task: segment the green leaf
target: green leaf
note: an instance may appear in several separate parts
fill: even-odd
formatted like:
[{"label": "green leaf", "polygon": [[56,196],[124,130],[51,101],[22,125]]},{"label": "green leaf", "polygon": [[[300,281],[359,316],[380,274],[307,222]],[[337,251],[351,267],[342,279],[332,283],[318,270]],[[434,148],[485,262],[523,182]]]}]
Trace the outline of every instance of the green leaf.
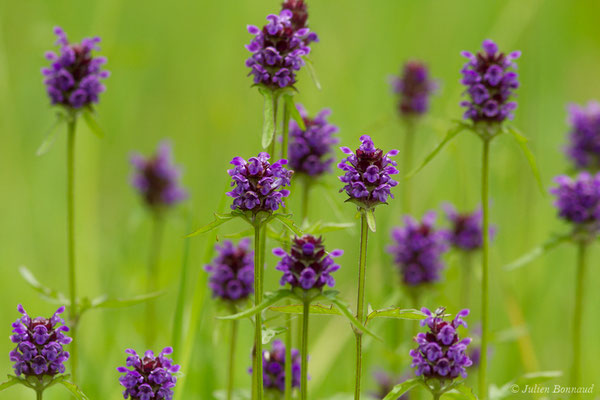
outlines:
[{"label": "green leaf", "polygon": [[513,137],[521,149],[527,160],[531,170],[537,182],[539,189],[544,196],[546,193],[540,174],[535,158],[528,145],[528,139],[518,131],[515,127],[507,126],[507,130]]},{"label": "green leaf", "polygon": [[319,80],[317,76],[317,74],[312,61],[308,57],[304,57],[309,74],[315,85],[318,90],[322,90],[322,87]]},{"label": "green leaf", "polygon": [[298,236],[300,236],[304,235],[304,233],[291,219],[287,217],[283,214],[277,213],[278,214],[273,214],[273,217],[281,222],[293,233]]},{"label": "green leaf", "polygon": [[280,334],[288,330],[284,327],[270,328],[263,326],[262,331],[262,345],[266,345],[271,342],[271,341],[275,336]]},{"label": "green leaf", "polygon": [[358,329],[363,332],[368,334],[377,340],[382,341],[379,337],[365,326],[358,320],[350,309],[347,303],[337,298],[337,296],[332,293],[324,292],[323,295],[332,302],[347,319]]},{"label": "green leaf", "polygon": [[212,222],[185,236],[187,238],[203,234],[208,232],[238,216],[230,213],[226,214],[221,214],[215,213],[215,220]]},{"label": "green leaf", "polygon": [[368,314],[366,323],[375,318],[379,317],[388,318],[392,318],[408,320],[421,320],[427,317],[424,313],[418,310],[414,309],[388,308],[387,309],[377,310],[372,311]]},{"label": "green leaf", "polygon": [[366,213],[367,220],[367,223],[369,228],[372,232],[376,232],[376,221],[374,213],[374,209],[371,209],[363,211]]},{"label": "green leaf", "polygon": [[[309,308],[309,314],[334,315],[342,315],[340,311],[336,308],[331,305],[311,304]],[[303,304],[290,304],[292,305],[279,306],[275,306],[268,308],[271,310],[276,312],[292,314],[303,314]]]},{"label": "green leaf", "polygon": [[351,228],[355,226],[355,223],[341,223],[331,222],[325,223],[318,221],[304,230],[306,232],[314,235],[318,235],[330,232],[342,230]]},{"label": "green leaf", "polygon": [[477,400],[477,397],[473,392],[472,388],[469,387],[463,383],[460,384],[455,386],[454,386],[452,390],[456,390],[460,396],[456,398],[466,400]]},{"label": "green leaf", "polygon": [[92,110],[88,109],[85,109],[82,114],[87,126],[94,135],[101,139],[104,137],[104,133],[102,129],[96,120],[95,116]]},{"label": "green leaf", "polygon": [[542,244],[524,255],[520,257],[516,260],[504,266],[503,269],[507,271],[511,271],[519,268],[526,265],[545,253],[557,247],[561,244],[570,241],[572,235],[570,234],[556,235],[551,238]]},{"label": "green leaf", "polygon": [[40,283],[29,269],[24,266],[20,266],[19,271],[21,275],[24,279],[33,289],[49,299],[54,300],[57,304],[68,305],[69,301],[63,294],[53,289],[49,288],[45,286]]},{"label": "green leaf", "polygon": [[9,375],[8,376],[8,380],[2,383],[0,383],[0,391],[2,391],[8,388],[21,383],[19,379],[13,376]]},{"label": "green leaf", "polygon": [[161,291],[162,292],[157,292],[139,295],[128,299],[110,299],[105,295],[93,300],[91,303],[91,308],[120,308],[127,307],[142,303],[151,300],[158,298],[165,293]]},{"label": "green leaf", "polygon": [[218,317],[220,319],[229,320],[242,319],[240,318],[250,317],[260,312],[268,307],[285,298],[297,298],[290,290],[286,289],[280,289],[280,290],[273,292],[265,294],[263,302],[250,308],[236,314],[226,316],[222,316]]},{"label": "green leaf", "polygon": [[63,385],[73,396],[74,397],[79,400],[89,400],[89,399],[81,390],[78,386],[73,383],[66,380],[61,380],[56,383]]},{"label": "green leaf", "polygon": [[250,229],[235,233],[226,234],[220,235],[222,237],[228,239],[239,239],[253,236],[254,232],[254,228],[250,228]]},{"label": "green leaf", "polygon": [[305,125],[304,120],[297,108],[293,100],[293,96],[289,94],[284,94],[284,101],[287,108],[289,114],[303,131],[307,129]]},{"label": "green leaf", "polygon": [[437,154],[442,150],[444,146],[457,136],[457,135],[469,127],[461,122],[454,127],[449,130],[443,140],[438,145],[424,160],[419,167],[409,173],[404,179],[408,179],[412,177],[416,174],[427,165],[430,161],[434,159]]},{"label": "green leaf", "polygon": [[275,94],[272,90],[266,89],[268,88],[259,87],[259,92],[263,95],[264,99],[263,122],[263,129],[261,143],[264,149],[268,148],[274,139],[275,133],[275,103],[276,99]]},{"label": "green leaf", "polygon": [[395,400],[402,395],[417,386],[421,384],[421,378],[414,378],[405,381],[399,384],[394,386],[392,390],[385,396],[383,400]]},{"label": "green leaf", "polygon": [[58,112],[57,115],[57,119],[47,131],[44,136],[44,138],[42,142],[38,148],[36,152],[36,156],[41,156],[48,152],[55,140],[58,132],[58,128],[62,123],[66,121],[66,116],[62,113]]}]

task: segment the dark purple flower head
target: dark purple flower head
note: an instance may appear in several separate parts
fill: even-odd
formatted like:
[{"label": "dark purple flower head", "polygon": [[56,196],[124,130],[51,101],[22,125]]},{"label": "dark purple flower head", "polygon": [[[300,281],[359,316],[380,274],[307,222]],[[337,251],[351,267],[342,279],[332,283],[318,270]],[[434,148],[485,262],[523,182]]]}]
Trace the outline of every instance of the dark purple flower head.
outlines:
[{"label": "dark purple flower head", "polygon": [[294,238],[289,253],[280,248],[273,249],[273,254],[282,258],[277,265],[276,269],[284,273],[280,282],[282,286],[288,283],[293,287],[299,287],[305,290],[309,290],[314,288],[321,289],[326,285],[333,287],[335,283],[335,279],[330,275],[341,267],[334,262],[333,258],[341,256],[344,252],[341,250],[335,250],[330,253],[326,253],[321,236],[319,238],[309,235],[303,236]]},{"label": "dark purple flower head", "polygon": [[465,93],[470,99],[461,102],[461,106],[468,108],[463,117],[472,121],[503,122],[506,118],[513,119],[513,112],[517,106],[516,102],[510,100],[515,91],[519,86],[518,75],[514,70],[517,66],[514,61],[521,56],[521,51],[515,51],[507,55],[499,51],[497,46],[492,40],[485,40],[482,46],[484,50],[474,55],[466,50],[460,53],[469,60],[464,66],[461,72],[463,76],[461,83],[467,87]]},{"label": "dark purple flower head", "polygon": [[211,273],[209,284],[214,296],[227,301],[237,301],[247,299],[250,294],[254,292],[254,266],[253,257],[254,253],[249,248],[249,239],[244,239],[236,246],[230,241],[226,241],[221,245],[215,246],[218,254],[211,264],[205,267],[206,271]]},{"label": "dark purple flower head", "polygon": [[[448,240],[452,246],[459,250],[468,251],[478,250],[483,245],[482,209],[478,209],[471,213],[461,213],[457,212],[454,206],[446,202],[443,207],[447,217],[451,224],[451,228],[448,232]],[[495,229],[490,226],[489,233],[493,236]]]},{"label": "dark purple flower head", "polygon": [[171,147],[168,141],[164,141],[159,144],[156,154],[148,158],[136,153],[131,158],[131,162],[134,167],[135,171],[132,178],[132,184],[140,193],[143,197],[145,202],[149,207],[157,209],[163,206],[171,206],[183,200],[187,197],[187,193],[180,185],[180,169],[173,164]]},{"label": "dark purple flower head", "polygon": [[569,107],[569,121],[571,125],[570,142],[567,148],[567,154],[573,161],[578,169],[589,169],[596,170],[600,169],[600,103],[593,101],[586,106],[579,106],[573,103]]},{"label": "dark purple flower head", "polygon": [[458,333],[458,327],[468,325],[461,319],[469,314],[469,310],[465,309],[459,312],[453,321],[449,322],[444,321],[444,308],[437,309],[434,315],[427,307],[421,309],[428,317],[421,322],[421,326],[428,326],[429,332],[425,333],[419,333],[414,339],[419,346],[409,352],[413,360],[411,367],[416,368],[415,374],[426,379],[434,378],[441,381],[452,380],[460,376],[466,378],[467,374],[466,368],[472,365],[471,359],[467,356],[466,351],[471,339],[467,338],[460,340]]},{"label": "dark purple flower head", "polygon": [[234,199],[231,208],[234,210],[251,211],[255,214],[261,211],[271,212],[277,210],[280,206],[284,206],[283,199],[289,195],[289,191],[282,188],[290,184],[290,179],[293,172],[284,167],[288,160],[283,159],[271,164],[269,162],[270,155],[266,152],[262,152],[256,157],[252,157],[247,161],[240,157],[235,157],[231,162],[235,167],[227,171],[232,178],[231,186],[235,186],[233,190],[226,194]]},{"label": "dark purple flower head", "polygon": [[556,196],[556,200],[555,205],[559,212],[560,217],[574,224],[580,230],[587,231],[594,234],[600,232],[600,174],[592,175],[586,172],[582,172],[574,179],[564,175],[556,177],[555,181],[558,185],[549,191]]},{"label": "dark purple flower head", "polygon": [[318,40],[318,36],[306,27],[306,7],[302,1],[287,1],[279,15],[271,14],[266,17],[269,23],[261,29],[252,25],[248,25],[248,32],[255,36],[246,48],[253,54],[246,61],[246,66],[252,69],[250,73],[254,78],[254,83],[263,85],[272,89],[291,87],[296,83],[296,73],[305,63],[302,57],[310,53],[310,43]]},{"label": "dark purple flower head", "polygon": [[341,147],[342,152],[349,155],[341,161],[337,167],[346,173],[338,178],[346,185],[339,192],[345,191],[353,202],[364,208],[369,209],[383,203],[387,204],[388,197],[394,198],[391,192],[391,188],[399,184],[390,177],[399,171],[394,167],[398,164],[389,158],[398,154],[398,150],[392,150],[385,154],[381,149],[375,147],[375,146],[369,135],[364,135],[360,137],[361,143],[360,147],[354,152],[347,147]]},{"label": "dark purple flower head", "polygon": [[331,112],[329,109],[325,109],[318,113],[314,119],[309,118],[304,108],[299,104],[296,105],[303,118],[306,130],[302,130],[294,120],[290,121],[290,140],[289,149],[290,167],[297,173],[305,174],[313,177],[317,177],[325,173],[330,171],[330,167],[333,162],[332,151],[332,146],[340,141],[332,136],[339,131],[338,127],[327,122],[327,118]]},{"label": "dark purple flower head", "polygon": [[410,216],[404,216],[405,226],[393,229],[391,234],[394,244],[388,247],[388,252],[394,256],[394,260],[400,270],[403,283],[410,286],[439,282],[440,277],[439,273],[444,267],[441,256],[447,249],[447,232],[440,230],[436,230],[434,226],[436,216],[434,212],[428,212],[420,223]]},{"label": "dark purple flower head", "polygon": [[146,351],[142,358],[133,349],[127,349],[126,352],[129,356],[126,361],[126,366],[117,368],[117,371],[123,374],[119,379],[120,384],[126,388],[123,393],[124,399],[141,400],[171,400],[173,397],[173,388],[175,387],[177,378],[173,375],[180,370],[180,365],[174,365],[172,360],[166,357],[173,352],[173,348],[167,347],[156,357],[152,351]]},{"label": "dark purple flower head", "polygon": [[[286,352],[285,344],[279,340],[274,340],[272,346],[272,350],[263,350],[263,382],[265,390],[274,390],[283,393],[285,390],[285,374]],[[292,387],[299,387],[301,375],[301,363],[299,351],[293,348],[291,352],[292,360]]]},{"label": "dark purple flower head", "polygon": [[404,65],[403,70],[400,76],[393,77],[391,82],[393,90],[399,97],[398,106],[398,110],[401,116],[406,116],[421,115],[427,112],[429,107],[429,97],[435,90],[438,87],[434,80],[430,79],[427,67],[424,63],[417,61],[409,61]]},{"label": "dark purple flower head", "polygon": [[95,50],[99,50],[100,37],[85,38],[79,43],[73,44],[69,42],[65,33],[60,27],[54,27],[54,33],[58,36],[57,45],[61,46],[59,55],[53,52],[47,52],[46,57],[51,63],[50,67],[41,69],[45,78],[44,82],[52,104],[59,104],[71,109],[78,109],[84,106],[89,106],[93,103],[97,103],[99,99],[99,94],[105,91],[105,87],[100,80],[109,77],[109,72],[101,69],[102,65],[106,63],[106,59],[102,57],[93,57],[91,53]]},{"label": "dark purple flower head", "polygon": [[17,310],[23,315],[12,324],[14,334],[9,338],[17,346],[9,353],[10,359],[14,363],[13,367],[17,376],[23,374],[27,376],[52,376],[66,372],[64,363],[69,357],[69,353],[63,350],[63,345],[69,344],[73,340],[64,334],[70,329],[64,325],[64,321],[59,315],[64,312],[65,307],[60,307],[52,317],[48,319],[41,317],[31,318],[19,303]]}]

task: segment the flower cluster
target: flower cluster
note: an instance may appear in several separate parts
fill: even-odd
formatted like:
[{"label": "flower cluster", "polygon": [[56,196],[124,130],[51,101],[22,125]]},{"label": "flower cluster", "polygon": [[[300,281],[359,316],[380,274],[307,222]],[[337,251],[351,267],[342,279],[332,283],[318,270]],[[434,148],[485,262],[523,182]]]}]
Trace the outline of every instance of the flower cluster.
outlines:
[{"label": "flower cluster", "polygon": [[569,120],[571,125],[570,142],[567,148],[567,154],[573,161],[578,169],[583,169],[590,168],[596,170],[600,168],[600,103],[596,102],[590,102],[587,106],[583,107],[574,104],[569,107]]},{"label": "flower cluster", "polygon": [[255,36],[246,48],[253,54],[246,61],[246,66],[252,69],[249,75],[253,75],[255,84],[261,84],[273,89],[293,86],[296,81],[296,73],[305,63],[302,57],[310,53],[310,43],[318,40],[318,36],[306,27],[306,5],[301,1],[286,1],[279,15],[271,14],[266,17],[269,23],[261,29],[252,25],[248,25],[248,32]]},{"label": "flower cluster", "polygon": [[284,273],[280,282],[282,286],[288,283],[293,287],[300,287],[306,290],[314,288],[320,289],[327,284],[328,286],[333,287],[335,283],[335,279],[330,275],[341,267],[334,262],[333,258],[341,256],[344,252],[341,250],[335,250],[330,253],[326,253],[321,236],[319,238],[309,235],[305,235],[293,239],[289,254],[280,248],[273,249],[273,254],[282,258],[277,265],[276,269]]},{"label": "flower cluster", "polygon": [[393,78],[391,82],[394,92],[399,96],[398,109],[401,116],[406,116],[421,115],[427,112],[429,105],[429,97],[437,87],[437,83],[429,78],[429,73],[427,67],[424,63],[417,61],[410,61],[405,64],[401,75]]},{"label": "flower cluster", "polygon": [[234,199],[231,209],[245,211],[251,210],[255,213],[262,211],[272,212],[277,210],[280,206],[284,206],[283,199],[289,195],[289,191],[282,188],[289,185],[291,176],[293,172],[283,167],[288,161],[283,159],[271,164],[268,161],[270,157],[268,153],[262,152],[256,157],[252,157],[247,161],[240,157],[235,157],[231,162],[235,167],[227,171],[232,178],[231,186],[235,186],[233,190],[226,194]]},{"label": "flower cluster", "polygon": [[484,50],[475,55],[465,50],[461,54],[469,60],[464,66],[461,72],[463,76],[461,83],[467,87],[466,92],[471,99],[461,102],[461,106],[467,108],[463,118],[475,121],[502,122],[507,118],[512,119],[512,112],[517,108],[517,102],[509,101],[513,94],[514,90],[519,87],[518,74],[513,70],[517,67],[515,61],[521,54],[518,50],[506,55],[498,50],[498,46],[492,40],[485,40],[482,46]]},{"label": "flower cluster", "polygon": [[171,400],[173,397],[173,389],[176,383],[177,378],[173,375],[179,371],[180,367],[173,364],[172,360],[165,356],[173,352],[173,348],[167,347],[156,357],[152,351],[146,351],[142,358],[133,349],[127,349],[126,353],[130,355],[126,361],[126,367],[121,367],[117,368],[118,372],[125,374],[119,378],[120,384],[126,388],[123,393],[124,399],[141,400]]},{"label": "flower cluster", "polygon": [[444,266],[440,256],[447,250],[447,232],[435,229],[434,225],[436,216],[434,212],[428,212],[420,223],[410,216],[405,216],[405,226],[393,229],[391,234],[394,244],[388,248],[401,272],[403,283],[409,286],[414,286],[437,282],[440,278],[439,273]]},{"label": "flower cluster", "polygon": [[52,104],[59,104],[69,108],[76,109],[98,102],[100,93],[105,92],[105,87],[100,80],[109,77],[109,72],[101,69],[102,65],[106,63],[106,59],[102,57],[92,57],[91,50],[99,50],[98,44],[101,38],[84,38],[80,43],[70,44],[64,31],[59,27],[54,27],[54,33],[58,36],[57,45],[61,45],[60,54],[46,52],[46,59],[52,62],[50,67],[41,69],[45,78],[44,82]]},{"label": "flower cluster", "polygon": [[328,172],[333,161],[333,157],[331,157],[332,145],[336,144],[339,140],[331,136],[339,131],[338,127],[332,124],[328,123],[327,118],[331,113],[330,109],[325,109],[318,113],[315,118],[309,118],[306,111],[301,105],[296,105],[303,119],[306,129],[302,130],[294,120],[290,121],[290,132],[289,155],[290,166],[296,173],[300,173],[308,175],[312,177],[316,177]]},{"label": "flower cluster", "polygon": [[173,164],[171,146],[167,141],[163,141],[159,146],[155,155],[148,158],[136,153],[131,158],[131,162],[135,169],[132,179],[132,184],[140,193],[143,197],[145,202],[149,207],[156,208],[164,206],[171,206],[183,200],[187,197],[187,192],[181,187],[179,182],[180,176],[180,169]]},{"label": "flower cluster", "polygon": [[254,290],[254,270],[253,253],[249,248],[250,239],[244,239],[236,246],[230,241],[226,241],[221,245],[215,246],[218,254],[212,264],[205,267],[206,271],[211,273],[209,285],[213,293],[213,297],[217,297],[227,301],[235,301],[246,299]]},{"label": "flower cluster", "polygon": [[583,228],[593,233],[600,231],[600,174],[593,175],[586,172],[582,172],[575,179],[562,175],[555,178],[555,182],[559,185],[549,191],[557,197],[555,205],[558,209],[560,217],[574,224],[579,228]]},{"label": "flower cluster", "polygon": [[469,314],[469,310],[461,310],[450,323],[443,321],[445,309],[440,307],[433,315],[430,310],[424,308],[420,310],[428,316],[420,325],[429,327],[429,333],[419,333],[414,339],[418,344],[418,348],[409,351],[413,361],[411,366],[418,369],[415,372],[417,376],[422,376],[426,379],[435,378],[442,381],[455,379],[460,376],[464,378],[467,376],[466,368],[472,365],[471,359],[465,354],[471,339],[467,338],[460,340],[457,330],[460,325],[467,326],[462,318]]},{"label": "flower cluster", "polygon": [[[459,213],[451,204],[447,203],[443,205],[447,217],[451,224],[447,239],[451,245],[457,249],[464,251],[472,251],[481,248],[483,241],[482,213],[481,208],[471,213]],[[491,235],[494,231],[491,227],[489,231]]]},{"label": "flower cluster", "polygon": [[[263,350],[263,384],[265,389],[269,389],[276,390],[283,393],[285,390],[285,374],[286,352],[286,348],[282,341],[274,339],[271,351]],[[292,363],[292,387],[300,387],[301,369],[300,352],[296,349],[291,349]]]},{"label": "flower cluster", "polygon": [[[63,345],[69,344],[72,340],[63,333],[70,330],[59,315],[64,312],[65,307],[60,307],[51,318],[47,319],[42,317],[31,318],[20,304],[17,310],[23,315],[12,324],[13,330],[11,341],[16,344],[16,348],[10,352],[10,360],[14,363],[13,367],[17,376],[23,374],[27,376],[41,376],[46,375],[51,376],[65,372],[64,362],[69,358],[69,353],[63,350]],[[57,326],[60,323],[64,325]]]},{"label": "flower cluster", "polygon": [[364,135],[360,137],[361,143],[360,147],[354,152],[347,147],[341,147],[342,152],[349,155],[340,162],[337,167],[346,173],[339,177],[340,181],[346,184],[339,192],[345,191],[351,199],[360,206],[369,209],[379,204],[387,202],[388,197],[393,197],[390,189],[399,183],[390,177],[399,171],[394,167],[398,164],[389,158],[398,154],[398,150],[391,150],[385,155],[382,150],[375,147],[369,135]]}]

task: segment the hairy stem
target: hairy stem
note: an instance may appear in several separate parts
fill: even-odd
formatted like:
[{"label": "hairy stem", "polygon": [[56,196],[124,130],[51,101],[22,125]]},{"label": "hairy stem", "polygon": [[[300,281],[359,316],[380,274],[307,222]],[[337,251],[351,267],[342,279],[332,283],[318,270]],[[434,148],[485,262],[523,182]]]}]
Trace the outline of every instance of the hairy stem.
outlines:
[{"label": "hairy stem", "polygon": [[[264,253],[264,248],[263,227],[261,223],[257,222],[254,227],[255,233],[255,247],[254,262],[255,274],[254,278],[255,294],[255,304],[258,305],[263,301],[262,276]],[[262,316],[260,312],[255,315],[255,343],[253,376],[256,389],[253,399],[262,400],[263,386],[262,359]]]},{"label": "hairy stem", "polygon": [[305,300],[303,306],[302,338],[301,355],[301,400],[307,400],[308,398],[307,392],[308,372],[308,330],[310,305],[310,301]]},{"label": "hairy stem", "polygon": [[489,232],[489,151],[490,139],[483,139],[482,170],[481,198],[483,214],[483,222],[482,269],[481,296],[482,317],[481,348],[481,354],[479,372],[479,400],[486,400],[488,394],[486,377],[488,360],[488,341],[489,317],[488,312],[489,304],[488,293],[489,279],[488,272]]},{"label": "hairy stem", "polygon": [[68,256],[68,276],[70,305],[69,310],[69,315],[72,341],[70,349],[71,367],[71,374],[74,383],[77,383],[78,373],[78,342],[76,338],[77,328],[79,317],[77,307],[76,274],[74,219],[75,221],[75,195],[74,190],[75,151],[76,117],[72,116],[68,123],[67,156],[67,230]]},{"label": "hairy stem", "polygon": [[[368,227],[366,214],[366,210],[361,210],[361,237],[359,263],[358,288],[357,307],[357,320],[364,324],[364,308],[366,260],[368,233]],[[362,356],[362,332],[355,330],[356,342],[356,365],[355,388],[354,400],[359,400],[361,391]]]},{"label": "hairy stem", "polygon": [[[413,120],[409,118],[403,120],[405,126],[403,151],[404,153],[402,168],[402,175],[404,176],[408,175],[413,167],[413,155],[415,128],[415,124]],[[402,196],[402,212],[405,214],[411,214],[412,210],[412,202],[411,179],[407,179],[403,181]]]},{"label": "hairy stem", "polygon": [[228,381],[228,386],[227,399],[232,400],[235,380],[235,363],[236,347],[238,327],[238,321],[233,319],[232,324],[230,343],[229,362]]},{"label": "hairy stem", "polygon": [[[164,219],[162,214],[157,210],[153,210],[152,219],[152,234],[150,243],[148,259],[147,282],[147,293],[154,293],[157,289],[158,267],[160,256],[160,251],[162,240],[164,224]],[[146,303],[146,322],[145,320],[146,343],[149,348],[153,347],[156,336],[156,329],[151,328],[156,325],[156,310],[154,301],[151,300]]]},{"label": "hairy stem", "polygon": [[583,304],[585,286],[586,272],[586,264],[587,243],[583,241],[578,242],[577,261],[577,270],[575,294],[575,304],[573,328],[573,358],[572,381],[572,386],[579,386],[581,382],[581,340],[582,326]]}]

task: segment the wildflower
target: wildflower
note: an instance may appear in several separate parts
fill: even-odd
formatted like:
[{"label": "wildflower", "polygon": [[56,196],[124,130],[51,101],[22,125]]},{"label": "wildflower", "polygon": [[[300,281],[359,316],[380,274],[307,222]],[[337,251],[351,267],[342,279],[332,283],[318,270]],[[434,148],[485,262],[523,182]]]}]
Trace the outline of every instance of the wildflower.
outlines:
[{"label": "wildflower", "polygon": [[573,104],[569,106],[569,120],[571,125],[570,142],[567,148],[567,154],[573,161],[578,169],[591,169],[596,170],[600,168],[600,103],[595,102],[589,102],[587,106],[580,106]]},{"label": "wildflower", "polygon": [[[272,351],[263,350],[263,382],[265,390],[274,390],[283,393],[285,390],[285,374],[286,352],[285,344],[279,340],[273,340]],[[299,387],[300,383],[301,367],[299,350],[295,349],[291,349],[292,363],[292,387]]]},{"label": "wildflower", "polygon": [[71,109],[78,109],[98,102],[100,93],[105,92],[105,86],[100,82],[109,76],[109,72],[100,68],[107,62],[105,57],[94,57],[91,53],[99,50],[98,43],[102,40],[98,37],[85,38],[79,43],[69,43],[66,35],[62,28],[55,26],[54,31],[58,38],[56,44],[61,46],[59,55],[53,52],[46,52],[46,59],[52,62],[50,66],[41,70],[45,78],[44,82],[52,104],[58,104]]},{"label": "wildflower", "polygon": [[66,372],[64,363],[69,357],[69,353],[63,350],[63,346],[68,344],[73,340],[64,334],[70,330],[64,325],[64,321],[59,315],[64,312],[65,307],[61,307],[48,319],[41,317],[31,318],[19,303],[17,310],[23,315],[12,324],[14,334],[9,338],[17,345],[10,353],[10,360],[14,363],[13,367],[17,376],[23,375],[30,376],[52,376]]},{"label": "wildflower", "polygon": [[330,167],[333,162],[333,158],[331,154],[332,146],[340,141],[332,136],[339,131],[338,127],[327,122],[327,118],[331,112],[329,109],[325,109],[318,113],[314,119],[309,118],[303,106],[297,105],[298,110],[303,118],[306,129],[302,130],[294,120],[290,121],[290,141],[289,148],[290,166],[296,173],[305,174],[312,177],[320,176],[330,171]]},{"label": "wildflower", "polygon": [[244,239],[236,246],[230,241],[225,241],[221,246],[217,245],[216,248],[218,255],[210,266],[209,264],[204,268],[211,273],[209,284],[214,296],[227,301],[236,301],[247,299],[250,294],[254,292],[254,266],[253,257],[254,253],[249,248],[250,239]]},{"label": "wildflower", "polygon": [[391,82],[393,90],[398,96],[398,110],[401,116],[406,116],[421,115],[427,112],[429,107],[429,100],[430,96],[437,87],[437,83],[429,78],[429,73],[427,67],[424,63],[417,61],[410,61],[405,64],[401,75],[393,78]]},{"label": "wildflower", "polygon": [[600,231],[600,174],[593,175],[586,172],[582,172],[574,179],[564,175],[556,177],[555,181],[558,185],[549,191],[556,196],[556,200],[555,205],[559,212],[560,217],[574,224],[578,230],[586,231],[590,233],[595,234]]},{"label": "wildflower", "polygon": [[[479,209],[471,213],[459,213],[451,204],[447,203],[443,205],[447,217],[451,224],[451,228],[447,233],[449,243],[457,249],[464,251],[471,251],[480,249],[482,247],[483,239],[482,216],[482,210]],[[490,227],[490,233],[495,232]]]}]

